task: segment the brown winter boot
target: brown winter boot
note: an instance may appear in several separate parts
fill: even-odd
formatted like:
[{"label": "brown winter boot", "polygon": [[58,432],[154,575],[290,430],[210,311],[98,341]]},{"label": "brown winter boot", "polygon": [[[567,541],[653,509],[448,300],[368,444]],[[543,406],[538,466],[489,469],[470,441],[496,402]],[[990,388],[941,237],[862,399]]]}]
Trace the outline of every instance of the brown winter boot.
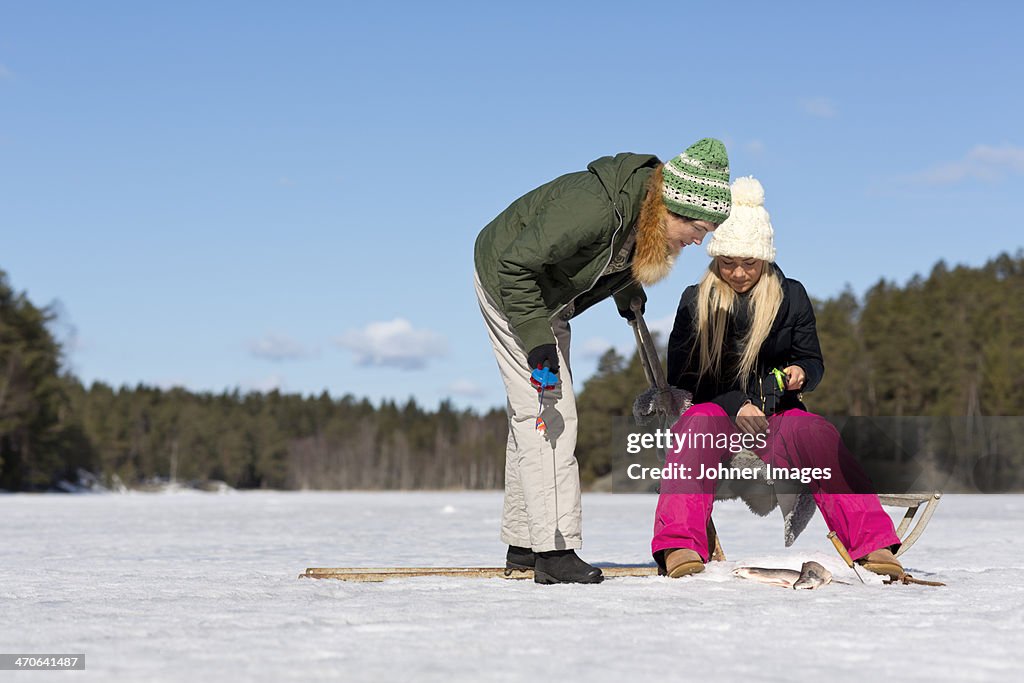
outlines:
[{"label": "brown winter boot", "polygon": [[889,548],[881,548],[856,561],[866,569],[877,574],[890,577],[894,579],[898,579],[906,572],[898,560]]},{"label": "brown winter boot", "polygon": [[705,568],[702,559],[696,551],[689,549],[668,549],[664,551],[664,558],[667,575],[672,578],[677,578],[702,572]]}]

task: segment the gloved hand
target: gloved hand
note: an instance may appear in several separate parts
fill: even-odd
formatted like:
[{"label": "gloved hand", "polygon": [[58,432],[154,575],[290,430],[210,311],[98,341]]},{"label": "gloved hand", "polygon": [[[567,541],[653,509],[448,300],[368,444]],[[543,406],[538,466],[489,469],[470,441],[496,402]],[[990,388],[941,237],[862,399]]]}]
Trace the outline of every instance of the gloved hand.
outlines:
[{"label": "gloved hand", "polygon": [[[634,321],[636,317],[634,312],[631,307],[624,309],[618,309],[619,315],[623,318],[629,322]],[[645,314],[646,303],[641,305],[641,315]]]},{"label": "gloved hand", "polygon": [[546,365],[553,373],[558,374],[559,370],[559,363],[557,353],[557,349],[555,344],[542,344],[531,350],[528,355],[528,366],[531,371],[538,368],[542,368]]},{"label": "gloved hand", "polygon": [[786,376],[780,370],[773,368],[760,380],[757,385],[751,388],[750,397],[755,407],[761,409],[765,415],[773,415],[778,411],[785,392]]}]

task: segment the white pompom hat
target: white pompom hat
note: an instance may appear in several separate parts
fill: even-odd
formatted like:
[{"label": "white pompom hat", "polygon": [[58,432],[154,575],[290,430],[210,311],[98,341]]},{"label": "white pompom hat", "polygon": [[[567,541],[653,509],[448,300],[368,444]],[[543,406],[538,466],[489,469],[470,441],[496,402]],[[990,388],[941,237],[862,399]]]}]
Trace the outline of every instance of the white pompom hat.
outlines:
[{"label": "white pompom hat", "polygon": [[713,233],[707,248],[708,254],[713,257],[722,256],[741,258],[755,258],[774,263],[776,252],[773,239],[774,234],[769,215],[764,206],[764,190],[760,183],[753,176],[737,178],[732,184],[732,209],[728,217]]}]

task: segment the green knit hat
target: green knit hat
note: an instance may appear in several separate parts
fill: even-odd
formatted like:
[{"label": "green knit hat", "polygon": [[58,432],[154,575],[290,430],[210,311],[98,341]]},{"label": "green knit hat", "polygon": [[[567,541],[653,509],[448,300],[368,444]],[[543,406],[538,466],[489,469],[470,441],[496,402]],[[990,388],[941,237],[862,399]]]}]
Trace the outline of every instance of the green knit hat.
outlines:
[{"label": "green knit hat", "polygon": [[663,198],[669,211],[685,217],[720,224],[727,218],[731,210],[730,177],[727,152],[723,143],[715,138],[704,138],[690,146],[681,154],[668,161],[663,168]]}]

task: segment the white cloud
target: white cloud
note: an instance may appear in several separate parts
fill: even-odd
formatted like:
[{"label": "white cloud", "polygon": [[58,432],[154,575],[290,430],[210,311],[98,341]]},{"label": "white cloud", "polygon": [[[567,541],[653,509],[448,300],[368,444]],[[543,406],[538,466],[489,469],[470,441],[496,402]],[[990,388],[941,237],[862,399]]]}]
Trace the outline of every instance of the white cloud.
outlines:
[{"label": "white cloud", "polygon": [[765,146],[763,142],[759,140],[752,140],[745,145],[748,152],[754,155],[759,155],[763,153],[765,149]]},{"label": "white cloud", "polygon": [[447,388],[447,392],[453,395],[463,396],[473,398],[482,398],[486,394],[485,390],[475,383],[468,380],[460,379],[450,384]]},{"label": "white cloud", "polygon": [[967,180],[977,180],[985,182],[995,182],[1011,175],[1024,173],[1024,148],[1005,143],[999,146],[980,144],[973,147],[960,159],[935,165],[922,171],[903,177],[904,182],[927,185],[951,185]]},{"label": "white cloud", "polygon": [[806,113],[817,118],[834,118],[837,114],[837,109],[834,103],[829,99],[825,97],[818,96],[816,97],[810,97],[801,99],[799,103],[802,110]]},{"label": "white cloud", "polygon": [[269,334],[260,339],[250,342],[249,351],[254,357],[278,362],[288,360],[296,360],[310,357],[313,354],[298,342],[284,335]]},{"label": "white cloud", "polygon": [[432,331],[424,329],[414,329],[410,322],[399,317],[391,321],[369,323],[364,329],[350,331],[335,340],[339,347],[352,351],[356,356],[357,364],[365,366],[387,366],[410,370],[424,368],[430,360],[445,355],[447,351],[447,344],[444,337]]},{"label": "white cloud", "polygon": [[578,356],[588,359],[598,359],[615,345],[602,338],[590,338],[582,343],[578,348],[572,348],[571,352],[572,356]]},{"label": "white cloud", "polygon": [[4,65],[0,63],[0,80],[8,79],[13,77],[12,72]]},{"label": "white cloud", "polygon": [[290,178],[285,176],[281,176],[278,180],[278,185],[286,187],[291,187],[296,185],[296,182]]},{"label": "white cloud", "polygon": [[652,334],[657,334],[658,339],[662,344],[666,344],[673,328],[675,317],[675,312],[662,318],[657,319],[647,320],[648,328]]},{"label": "white cloud", "polygon": [[606,353],[611,350],[628,359],[636,352],[635,343],[631,342],[623,344],[614,344],[602,338],[598,337],[589,339],[579,344],[574,343],[572,347],[571,354],[571,358],[582,358],[590,360],[598,360]]}]

